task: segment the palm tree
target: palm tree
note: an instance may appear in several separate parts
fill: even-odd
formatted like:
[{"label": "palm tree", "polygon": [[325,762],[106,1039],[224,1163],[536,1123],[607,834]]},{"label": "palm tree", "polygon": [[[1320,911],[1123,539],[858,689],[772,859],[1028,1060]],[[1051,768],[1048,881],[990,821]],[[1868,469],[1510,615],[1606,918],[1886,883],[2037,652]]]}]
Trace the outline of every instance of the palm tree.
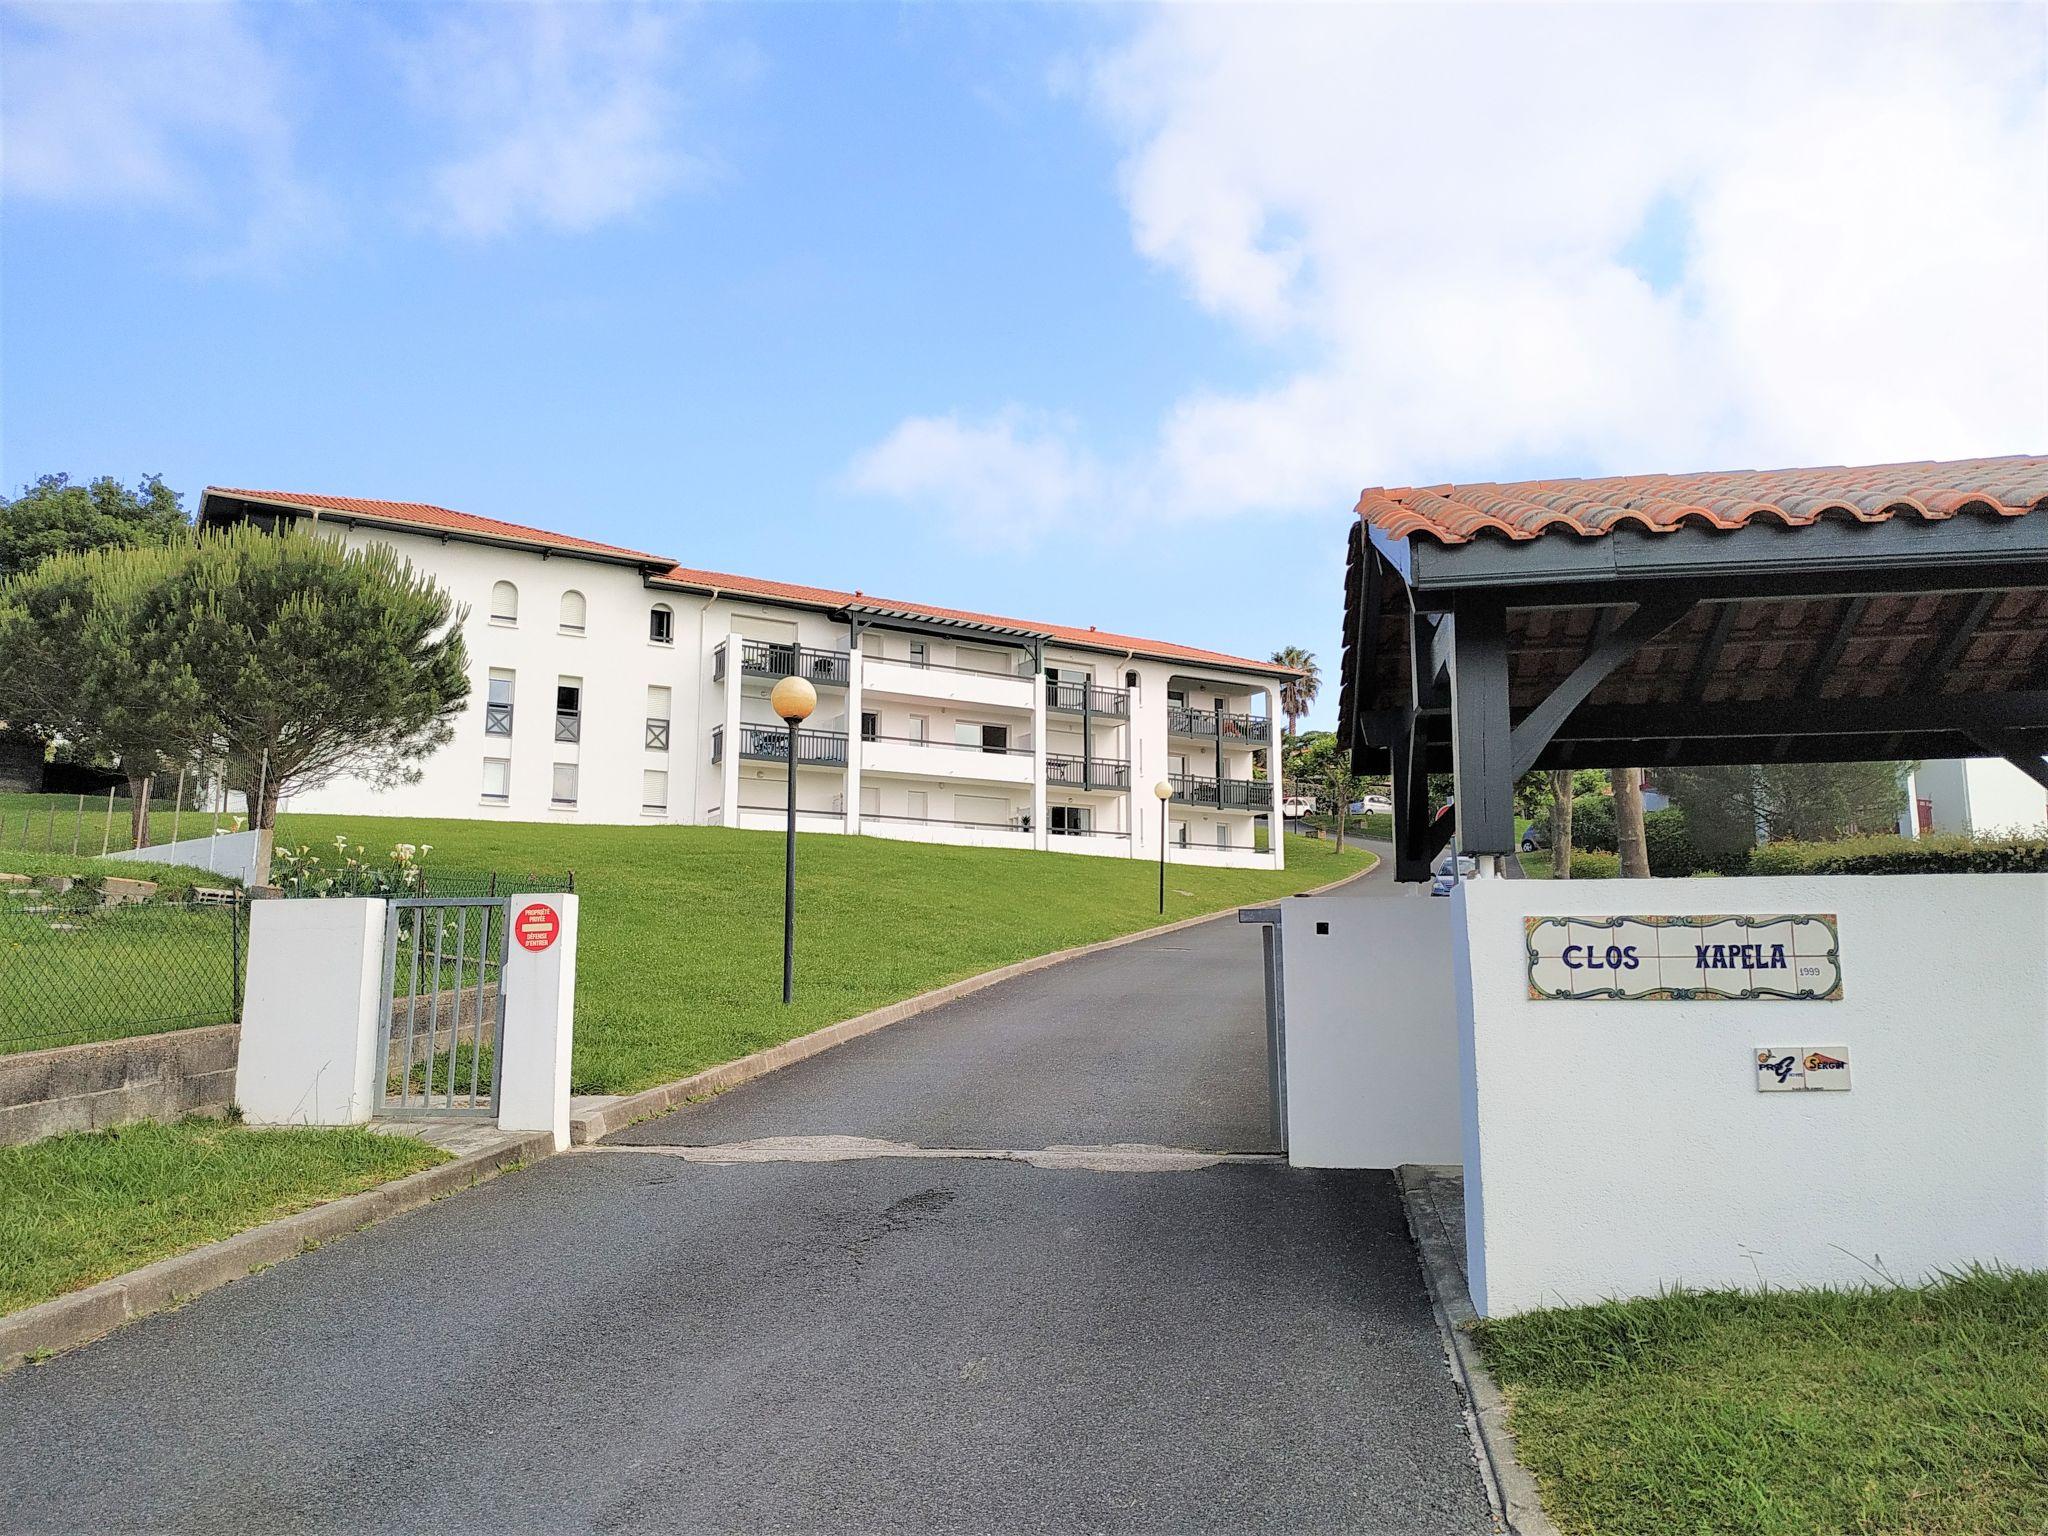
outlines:
[{"label": "palm tree", "polygon": [[1294,670],[1298,675],[1283,682],[1280,691],[1282,712],[1286,719],[1288,736],[1294,736],[1299,718],[1306,714],[1318,695],[1320,683],[1319,671],[1313,654],[1298,646],[1288,646],[1272,654],[1272,663]]}]

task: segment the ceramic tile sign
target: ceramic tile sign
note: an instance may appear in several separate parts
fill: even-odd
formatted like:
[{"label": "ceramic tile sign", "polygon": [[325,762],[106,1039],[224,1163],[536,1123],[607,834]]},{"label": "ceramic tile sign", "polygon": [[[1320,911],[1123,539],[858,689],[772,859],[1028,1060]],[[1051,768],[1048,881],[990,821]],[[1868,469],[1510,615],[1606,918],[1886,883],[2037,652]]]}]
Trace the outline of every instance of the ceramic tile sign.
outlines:
[{"label": "ceramic tile sign", "polygon": [[1699,1001],[1841,1001],[1843,994],[1836,915],[1722,915],[1695,916],[1525,917],[1528,995],[1532,1000]]},{"label": "ceramic tile sign", "polygon": [[1754,1056],[1756,1085],[1759,1092],[1808,1091],[1848,1091],[1850,1087],[1849,1053],[1846,1046],[1758,1046]]}]

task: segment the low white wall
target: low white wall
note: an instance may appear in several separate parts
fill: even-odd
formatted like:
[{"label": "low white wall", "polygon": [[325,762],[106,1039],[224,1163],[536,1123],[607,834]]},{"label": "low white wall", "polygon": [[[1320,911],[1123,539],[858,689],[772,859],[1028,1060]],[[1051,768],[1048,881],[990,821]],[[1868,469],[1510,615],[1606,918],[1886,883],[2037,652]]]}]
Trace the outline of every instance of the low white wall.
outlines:
[{"label": "low white wall", "polygon": [[369,1121],[376,1105],[386,903],[378,899],[259,900],[250,904],[249,957],[234,1099],[250,1123],[278,1125],[344,1125]]},{"label": "low white wall", "polygon": [[1417,893],[1391,896],[1334,895],[1291,899],[1281,905],[1289,1160],[1298,1166],[1390,1168],[1406,1163],[1452,1164],[1460,1161],[1458,1035],[1452,994],[1450,902]]},{"label": "low white wall", "polygon": [[[506,1130],[551,1131],[557,1152],[570,1145],[569,1102],[580,898],[572,894],[512,895],[507,902],[507,919],[513,927],[503,970],[504,1018],[502,1048],[499,1059],[499,1126]],[[537,951],[521,939],[530,926],[526,914],[543,907],[554,915],[553,938]]]},{"label": "low white wall", "polygon": [[[1482,1316],[1655,1293],[1663,1288],[1852,1285],[1884,1277],[1912,1283],[1971,1261],[2048,1266],[2048,875],[1568,882],[1465,881],[1454,897],[1457,1000],[1461,1034],[1470,1289]],[[1841,1002],[1549,1001],[1529,997],[1524,916],[1831,913],[1840,919]],[[1848,1092],[1758,1092],[1754,1051],[1763,1046],[1847,1046],[1852,1084]]]},{"label": "low white wall", "polygon": [[258,836],[253,830],[192,838],[104,855],[109,860],[159,863],[192,868],[229,876],[246,884],[255,884],[255,860]]}]

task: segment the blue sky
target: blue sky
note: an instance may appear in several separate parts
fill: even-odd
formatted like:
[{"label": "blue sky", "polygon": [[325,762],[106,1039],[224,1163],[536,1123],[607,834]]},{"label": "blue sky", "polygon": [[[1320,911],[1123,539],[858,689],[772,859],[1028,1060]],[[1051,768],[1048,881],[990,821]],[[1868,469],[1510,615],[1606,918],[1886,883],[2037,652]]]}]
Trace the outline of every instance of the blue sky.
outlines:
[{"label": "blue sky", "polygon": [[2041,450],[2048,413],[2048,189],[2040,11],[1263,10],[973,6],[187,6],[0,9],[7,154],[0,190],[0,480],[158,472],[188,494],[211,482],[429,501],[657,550],[695,564],[1156,635],[1253,655],[1302,642],[1334,673],[1345,516],[1364,484]]}]

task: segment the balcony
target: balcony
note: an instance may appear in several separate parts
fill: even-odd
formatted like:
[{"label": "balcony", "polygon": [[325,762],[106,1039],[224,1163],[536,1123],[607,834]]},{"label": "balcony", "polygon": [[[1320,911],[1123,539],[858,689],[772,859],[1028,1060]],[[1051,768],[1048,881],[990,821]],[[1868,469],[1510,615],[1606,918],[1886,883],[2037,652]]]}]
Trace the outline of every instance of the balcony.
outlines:
[{"label": "balcony", "polygon": [[[848,760],[848,736],[843,732],[800,730],[796,733],[798,766],[845,767]],[[740,756],[744,759],[787,763],[789,756],[789,733],[786,727],[780,726],[742,724],[739,728]],[[714,732],[714,762],[722,746],[722,727]]]},{"label": "balcony", "polygon": [[1272,806],[1272,788],[1270,780],[1224,779],[1184,774],[1170,775],[1173,803],[1243,812],[1270,813]]},{"label": "balcony", "polygon": [[866,694],[977,708],[995,708],[1027,716],[1033,705],[1034,676],[1011,669],[997,670],[945,666],[922,661],[877,657],[863,652],[863,690]]},{"label": "balcony", "polygon": [[1033,776],[1035,753],[1028,741],[1013,741],[1001,746],[942,739],[863,734],[861,747],[863,772],[924,778],[966,779],[1023,785],[1029,784]]},{"label": "balcony", "polygon": [[1046,683],[1046,705],[1049,710],[1062,712],[1104,716],[1119,720],[1129,719],[1129,690],[1094,685],[1078,679],[1048,679]]},{"label": "balcony", "polygon": [[[742,639],[738,642],[740,670],[743,676],[776,679],[792,675],[801,676],[817,687],[847,687],[850,677],[850,658],[847,652],[821,650],[796,644]],[[724,681],[728,668],[728,648],[725,642],[714,649],[713,681]]]},{"label": "balcony", "polygon": [[1268,744],[1271,723],[1264,717],[1211,710],[1198,710],[1179,704],[1168,704],[1167,727],[1170,736],[1222,741],[1224,745],[1237,744],[1252,747]]},{"label": "balcony", "polygon": [[1130,786],[1130,764],[1126,759],[1049,755],[1046,759],[1046,780],[1048,787],[1058,786],[1088,790],[1125,790]]}]

